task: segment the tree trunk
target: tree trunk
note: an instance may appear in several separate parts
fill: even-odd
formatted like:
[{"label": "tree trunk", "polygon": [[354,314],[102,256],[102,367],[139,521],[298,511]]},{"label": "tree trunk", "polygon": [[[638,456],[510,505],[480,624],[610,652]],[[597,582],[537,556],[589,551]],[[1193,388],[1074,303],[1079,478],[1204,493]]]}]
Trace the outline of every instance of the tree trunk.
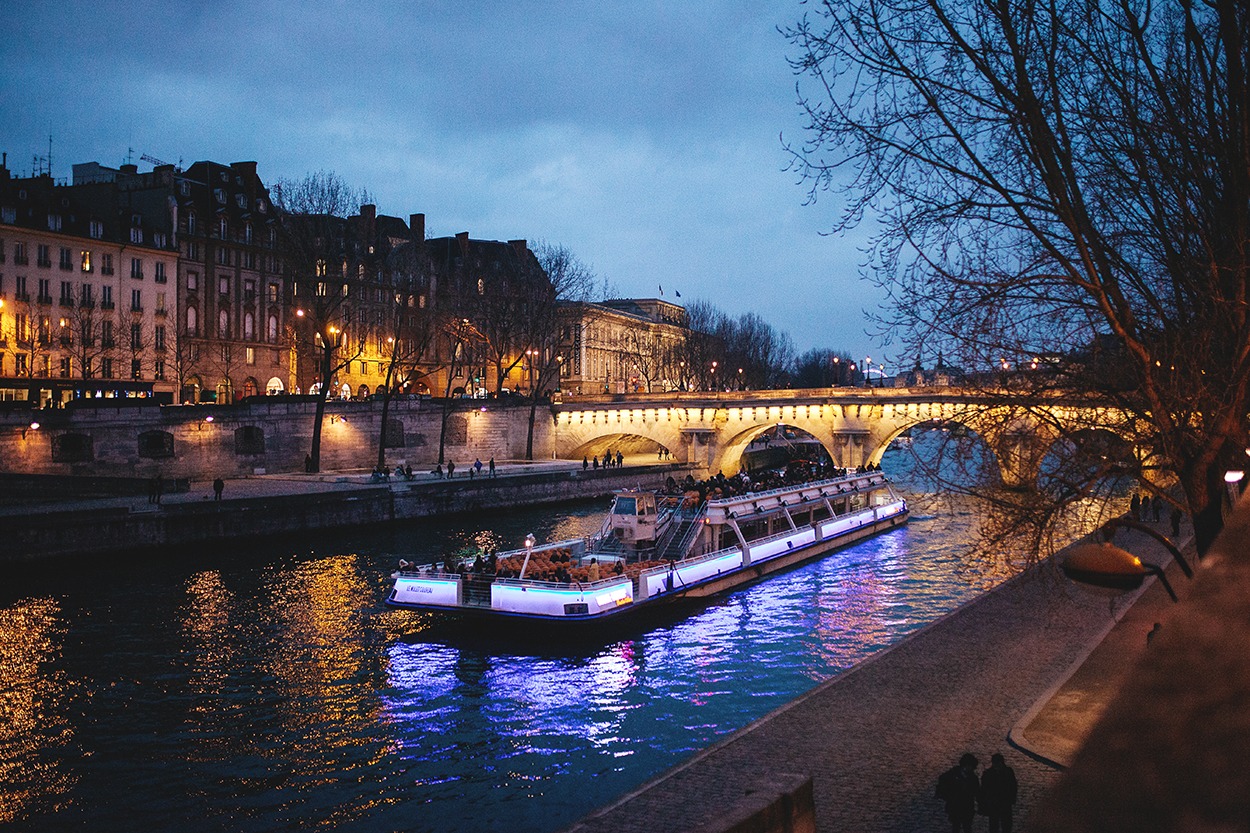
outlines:
[{"label": "tree trunk", "polygon": [[528,427],[526,453],[526,459],[533,462],[533,447],[534,429],[536,417],[537,397],[536,393],[531,392],[531,396],[530,411],[528,421]]},{"label": "tree trunk", "polygon": [[316,403],[311,450],[310,454],[312,463],[311,472],[321,472],[320,459],[321,441],[326,399],[329,391],[333,348],[327,345],[322,348],[321,364],[322,368],[322,382]]}]

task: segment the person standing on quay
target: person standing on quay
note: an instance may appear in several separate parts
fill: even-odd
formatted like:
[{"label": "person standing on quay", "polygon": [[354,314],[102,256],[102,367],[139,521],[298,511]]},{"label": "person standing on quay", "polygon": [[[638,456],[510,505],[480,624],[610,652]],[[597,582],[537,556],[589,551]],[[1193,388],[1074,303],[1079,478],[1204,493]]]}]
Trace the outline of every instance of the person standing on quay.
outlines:
[{"label": "person standing on quay", "polygon": [[1014,770],[1005,764],[1004,756],[998,752],[991,756],[991,765],[981,776],[980,812],[988,817],[990,833],[1012,833],[1013,822],[1012,809],[1017,798],[1018,786]]},{"label": "person standing on quay", "polygon": [[946,812],[951,824],[951,833],[971,833],[980,786],[976,771],[979,762],[973,754],[965,753],[960,759],[958,765],[942,773],[938,780],[935,798],[944,800]]},{"label": "person standing on quay", "polygon": [[489,460],[489,477],[493,479],[496,475],[496,465],[495,458],[492,456]]},{"label": "person standing on quay", "polygon": [[222,498],[222,494],[224,489],[224,480],[218,476],[213,482],[214,500],[219,502]]}]

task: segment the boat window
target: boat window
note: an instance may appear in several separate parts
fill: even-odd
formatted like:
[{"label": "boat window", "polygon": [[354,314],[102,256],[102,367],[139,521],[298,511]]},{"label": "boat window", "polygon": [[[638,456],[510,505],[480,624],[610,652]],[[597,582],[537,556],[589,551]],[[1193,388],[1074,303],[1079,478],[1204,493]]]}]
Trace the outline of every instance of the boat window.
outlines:
[{"label": "boat window", "polygon": [[636,503],[636,499],[632,497],[616,497],[615,504],[613,511],[614,514],[625,515],[635,515],[637,510]]}]

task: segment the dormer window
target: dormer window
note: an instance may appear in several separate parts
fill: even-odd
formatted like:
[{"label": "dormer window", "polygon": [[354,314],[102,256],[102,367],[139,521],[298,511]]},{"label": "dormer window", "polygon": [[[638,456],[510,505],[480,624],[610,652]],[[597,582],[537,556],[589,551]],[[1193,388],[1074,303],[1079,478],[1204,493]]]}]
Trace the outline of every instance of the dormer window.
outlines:
[{"label": "dormer window", "polygon": [[60,231],[62,226],[62,219],[60,214],[50,213],[47,218],[48,229],[52,231]]},{"label": "dormer window", "polygon": [[241,209],[245,209],[247,205],[246,198],[245,194],[236,194],[236,202],[237,206]]},{"label": "dormer window", "polygon": [[103,222],[96,220],[91,220],[89,223],[89,236],[95,239],[101,239],[104,234]]},{"label": "dormer window", "polygon": [[227,240],[228,232],[228,224],[226,218],[223,216],[219,218],[219,227],[218,231],[220,239]]},{"label": "dormer window", "polygon": [[196,234],[196,215],[193,211],[188,213],[187,218],[187,233],[192,235]]},{"label": "dormer window", "polygon": [[217,202],[218,203],[224,205],[226,202],[226,194],[224,189],[216,188],[218,189],[214,189],[214,196]]},{"label": "dormer window", "polygon": [[167,239],[165,233],[161,232],[154,232],[153,237],[153,245],[159,248],[165,248],[167,244]]},{"label": "dormer window", "polygon": [[139,227],[132,227],[130,231],[130,241],[135,244],[143,244],[143,230]]},{"label": "dormer window", "polygon": [[262,198],[258,198],[256,201],[256,210],[260,213],[266,213],[267,209],[266,201]]}]

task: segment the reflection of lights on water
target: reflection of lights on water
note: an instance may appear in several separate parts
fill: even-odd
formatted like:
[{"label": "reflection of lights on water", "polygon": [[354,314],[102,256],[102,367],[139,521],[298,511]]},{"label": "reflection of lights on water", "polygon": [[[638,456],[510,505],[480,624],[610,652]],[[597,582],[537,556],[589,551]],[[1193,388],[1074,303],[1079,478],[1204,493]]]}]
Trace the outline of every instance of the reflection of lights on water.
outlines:
[{"label": "reflection of lights on water", "polygon": [[57,673],[48,673],[62,655],[66,630],[60,605],[51,598],[27,599],[0,612],[0,748],[5,751],[0,757],[0,823],[20,820],[29,808],[50,801],[74,788],[78,778],[58,763],[59,755],[40,754],[49,749],[66,749],[76,741],[63,713],[73,697],[72,684]]}]

